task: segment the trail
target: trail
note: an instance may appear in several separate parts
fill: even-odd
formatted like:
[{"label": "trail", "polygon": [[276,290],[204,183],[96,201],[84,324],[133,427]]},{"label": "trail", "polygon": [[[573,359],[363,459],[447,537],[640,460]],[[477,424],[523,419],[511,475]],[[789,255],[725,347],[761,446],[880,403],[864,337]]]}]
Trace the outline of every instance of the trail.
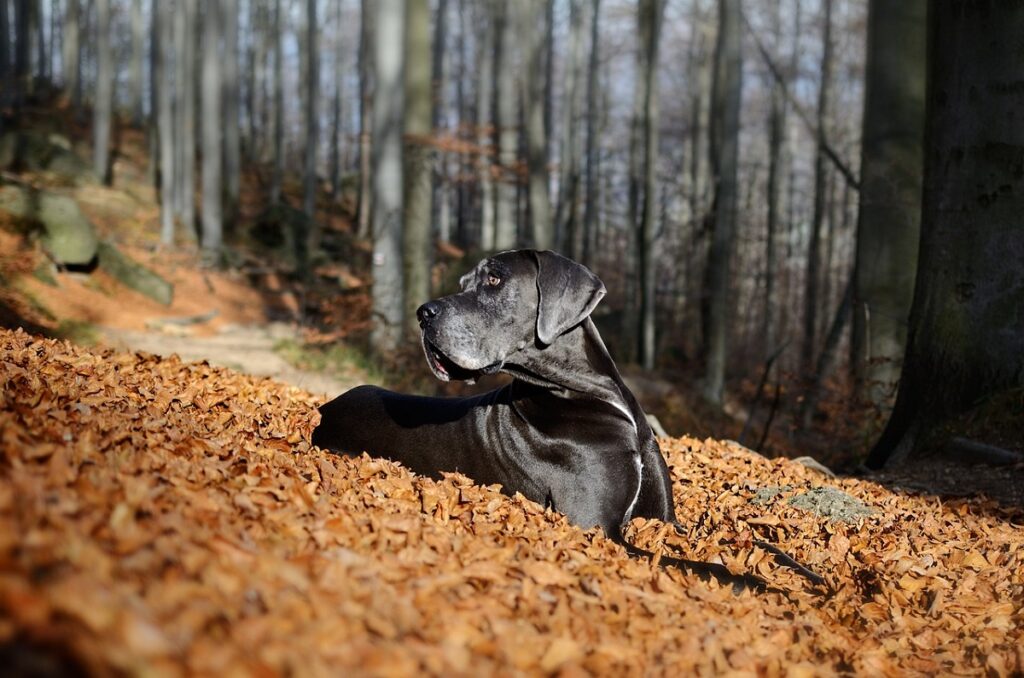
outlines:
[{"label": "trail", "polygon": [[177,333],[156,330],[140,331],[106,328],[102,330],[105,343],[118,350],[146,352],[165,357],[176,354],[185,361],[207,361],[212,365],[230,368],[244,374],[269,377],[283,383],[303,389],[315,395],[329,399],[365,381],[357,378],[345,380],[327,374],[299,369],[286,361],[275,348],[280,342],[288,340],[301,341],[295,327],[282,323],[270,323],[266,325],[226,325],[216,334],[205,336],[192,335],[181,331]]}]

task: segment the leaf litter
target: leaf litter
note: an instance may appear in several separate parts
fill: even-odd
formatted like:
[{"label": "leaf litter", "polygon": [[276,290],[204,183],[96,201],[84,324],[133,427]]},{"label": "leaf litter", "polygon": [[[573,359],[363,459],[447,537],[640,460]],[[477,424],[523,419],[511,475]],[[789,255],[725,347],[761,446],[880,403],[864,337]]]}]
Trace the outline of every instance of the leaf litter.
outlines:
[{"label": "leaf litter", "polygon": [[[319,402],[304,391],[208,365],[147,355],[93,351],[15,331],[0,331],[0,655],[22,659],[54,656],[90,674],[308,675],[723,674],[778,676],[853,673],[872,675],[1019,674],[1024,668],[1024,516],[989,501],[910,496],[857,479],[827,479],[788,460],[770,460],[715,440],[663,439],[683,533],[657,521],[633,520],[627,538],[655,553],[724,563],[731,571],[758,573],[781,593],[742,593],[628,556],[596,530],[579,530],[558,514],[453,473],[440,480],[423,479],[384,459],[338,457],[308,445]],[[824,487],[843,492],[873,511],[850,522],[834,521],[790,505],[787,498]],[[828,579],[831,592],[825,596],[753,544],[756,539],[772,542]]]}]

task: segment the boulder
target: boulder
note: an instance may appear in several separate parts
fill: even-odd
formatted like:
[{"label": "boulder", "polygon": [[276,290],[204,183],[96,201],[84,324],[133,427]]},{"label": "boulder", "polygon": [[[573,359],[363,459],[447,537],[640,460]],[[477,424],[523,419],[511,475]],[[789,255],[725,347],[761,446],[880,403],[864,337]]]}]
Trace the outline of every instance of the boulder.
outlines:
[{"label": "boulder", "polygon": [[0,169],[11,171],[27,170],[34,172],[51,172],[76,185],[96,184],[96,178],[89,164],[72,151],[71,145],[67,138],[57,134],[44,135],[36,132],[15,130],[0,136]]},{"label": "boulder", "polygon": [[51,192],[24,188],[17,186],[0,187],[0,210],[30,222],[41,230],[40,241],[57,263],[68,265],[89,265],[97,255],[98,240],[95,228],[81,211],[75,201],[67,196]]},{"label": "boulder", "polygon": [[173,298],[173,285],[155,272],[123,254],[117,247],[106,241],[101,241],[98,246],[98,266],[123,284],[164,305],[171,305]]}]

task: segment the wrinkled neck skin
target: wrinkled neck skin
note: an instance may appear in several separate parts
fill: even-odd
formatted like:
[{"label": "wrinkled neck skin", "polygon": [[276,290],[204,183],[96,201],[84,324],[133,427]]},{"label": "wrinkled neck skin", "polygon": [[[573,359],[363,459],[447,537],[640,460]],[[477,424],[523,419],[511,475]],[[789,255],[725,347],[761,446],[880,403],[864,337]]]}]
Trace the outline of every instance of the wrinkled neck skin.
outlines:
[{"label": "wrinkled neck skin", "polygon": [[518,379],[549,390],[554,396],[572,399],[599,399],[636,415],[638,406],[635,399],[625,385],[592,320],[588,317],[579,325],[562,335],[552,344],[544,348],[530,345],[510,356],[500,370]]}]

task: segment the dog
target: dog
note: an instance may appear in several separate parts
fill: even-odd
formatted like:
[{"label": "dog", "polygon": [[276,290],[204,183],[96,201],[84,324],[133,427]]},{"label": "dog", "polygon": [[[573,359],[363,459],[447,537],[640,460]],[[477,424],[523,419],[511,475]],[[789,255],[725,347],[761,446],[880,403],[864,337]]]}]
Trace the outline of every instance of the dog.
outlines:
[{"label": "dog", "polygon": [[[404,395],[373,386],[358,386],[321,407],[321,421],[312,434],[312,444],[338,453],[355,455],[363,452],[397,461],[419,474],[437,477],[441,471],[459,472],[482,484],[499,484],[508,495],[517,493],[565,515],[583,529],[597,526],[634,556],[652,555],[625,542],[623,527],[636,517],[656,519],[677,525],[668,467],[644,412],[621,377],[590,316],[607,291],[601,280],[584,266],[552,251],[514,250],[488,257],[460,279],[461,291],[423,304],[417,311],[423,351],[432,373],[442,381],[474,381],[482,375],[502,372],[513,376],[511,383],[484,394],[463,399]],[[660,561],[741,588],[765,589],[763,581],[751,575],[735,575],[719,564],[664,557]]]}]

